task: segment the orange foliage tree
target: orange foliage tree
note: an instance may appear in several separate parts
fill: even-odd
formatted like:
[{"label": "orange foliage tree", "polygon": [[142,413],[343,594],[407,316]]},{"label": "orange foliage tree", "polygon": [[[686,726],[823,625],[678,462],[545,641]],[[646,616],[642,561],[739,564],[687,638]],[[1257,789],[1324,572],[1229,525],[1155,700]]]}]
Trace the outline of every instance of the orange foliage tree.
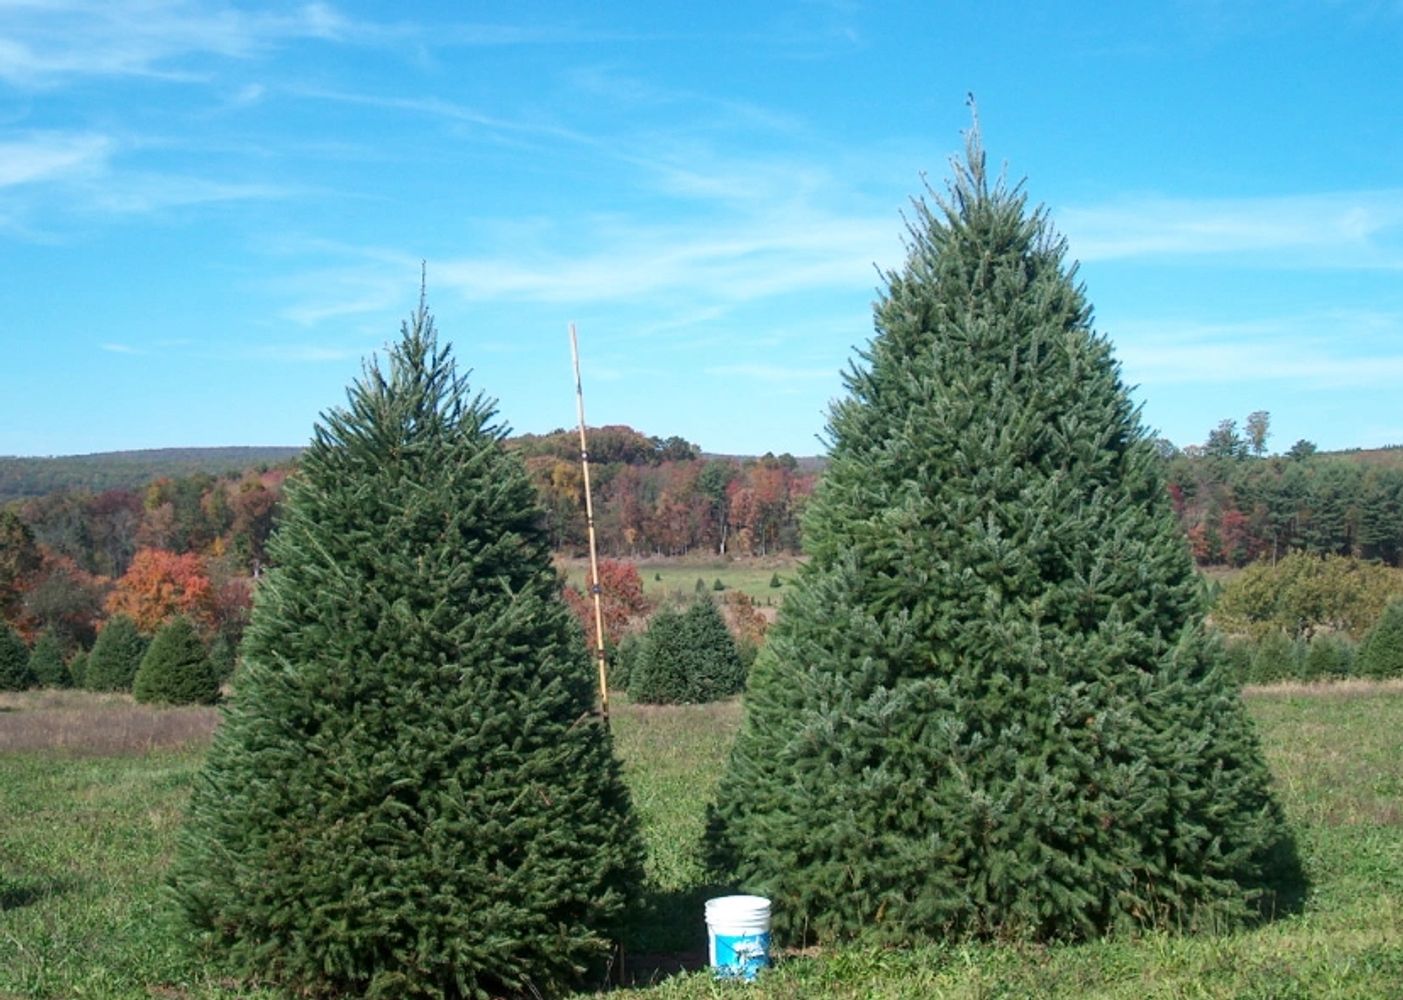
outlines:
[{"label": "orange foliage tree", "polygon": [[108,615],[127,614],[144,634],[153,634],[164,622],[177,615],[184,615],[205,631],[209,631],[215,623],[215,593],[203,559],[196,553],[177,554],[163,549],[143,548],[136,553],[127,571],[117,582],[106,602]]}]

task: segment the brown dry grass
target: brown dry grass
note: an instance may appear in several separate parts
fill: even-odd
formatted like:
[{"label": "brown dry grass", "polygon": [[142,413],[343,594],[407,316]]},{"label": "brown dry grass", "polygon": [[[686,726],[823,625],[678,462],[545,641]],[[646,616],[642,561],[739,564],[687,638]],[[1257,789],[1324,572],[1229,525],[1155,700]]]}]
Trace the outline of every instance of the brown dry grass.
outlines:
[{"label": "brown dry grass", "polygon": [[1382,694],[1403,694],[1403,677],[1384,680],[1374,680],[1359,678],[1348,678],[1339,680],[1304,682],[1300,681],[1282,682],[1265,685],[1246,685],[1243,689],[1244,696],[1253,698],[1279,696],[1286,697],[1306,696],[1342,700],[1373,697]]},{"label": "brown dry grass", "polygon": [[207,743],[219,721],[219,709],[203,706],[159,707],[136,704],[129,695],[73,691],[42,690],[18,693],[0,693],[0,752],[31,751],[56,751],[78,755],[105,756],[132,755]]}]

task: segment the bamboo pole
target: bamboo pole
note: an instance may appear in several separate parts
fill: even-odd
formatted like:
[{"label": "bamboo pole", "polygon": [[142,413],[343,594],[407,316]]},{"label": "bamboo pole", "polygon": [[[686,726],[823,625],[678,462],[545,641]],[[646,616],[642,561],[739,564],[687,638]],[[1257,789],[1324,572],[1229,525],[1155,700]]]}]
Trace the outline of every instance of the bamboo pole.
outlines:
[{"label": "bamboo pole", "polygon": [[590,480],[585,416],[576,327],[572,321],[569,326],[576,390],[581,462],[582,464],[590,558],[591,582],[596,630],[596,651],[601,718],[607,727],[609,720],[609,710],[605,645],[595,527]]}]

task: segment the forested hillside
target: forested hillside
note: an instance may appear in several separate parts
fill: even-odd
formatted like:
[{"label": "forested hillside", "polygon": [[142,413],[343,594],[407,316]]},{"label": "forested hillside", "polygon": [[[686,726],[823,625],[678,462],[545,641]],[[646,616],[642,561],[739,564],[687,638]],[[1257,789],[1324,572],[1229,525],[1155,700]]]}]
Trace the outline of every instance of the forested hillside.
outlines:
[{"label": "forested hillside", "polygon": [[[246,617],[254,581],[266,562],[265,546],[297,448],[128,452],[63,459],[0,459],[10,489],[37,490],[48,480],[64,487],[0,501],[0,617],[32,640],[47,627],[62,635],[71,648],[90,645],[101,622],[117,608],[151,626],[178,612],[194,620],[210,639],[220,635],[236,642]],[[1403,562],[1403,449],[1319,454],[1305,441],[1278,455],[1267,455],[1264,437],[1238,434],[1232,421],[1223,421],[1203,445],[1162,447],[1173,508],[1199,565],[1235,565],[1278,560],[1290,552],[1357,557],[1396,566]],[[768,454],[757,458],[710,456],[680,437],[655,438],[623,425],[591,429],[589,442],[596,525],[601,554],[617,558],[700,555],[747,557],[799,552],[801,517],[820,473],[821,461]],[[577,431],[511,438],[539,494],[552,544],[563,556],[580,555],[588,547]],[[208,471],[246,458],[251,466],[218,474]],[[175,466],[202,470],[170,475]]]},{"label": "forested hillside", "polygon": [[301,451],[301,447],[224,447],[220,448],[180,448],[126,451],[55,457],[24,457],[0,456],[0,503],[64,491],[99,493],[109,490],[135,490],[160,477],[175,478],[200,474],[221,475],[263,466],[275,466],[292,461]]}]

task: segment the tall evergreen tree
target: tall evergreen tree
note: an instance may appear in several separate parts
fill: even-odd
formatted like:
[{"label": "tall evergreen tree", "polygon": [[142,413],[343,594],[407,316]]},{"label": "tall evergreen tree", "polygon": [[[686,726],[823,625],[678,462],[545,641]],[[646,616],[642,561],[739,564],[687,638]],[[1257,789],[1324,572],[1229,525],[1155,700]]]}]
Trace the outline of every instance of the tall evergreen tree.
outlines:
[{"label": "tall evergreen tree", "polygon": [[422,304],[382,368],[374,361],[348,392],[348,406],[325,414],[286,491],[279,529],[268,547],[274,564],[257,591],[233,700],[194,792],[175,874],[185,913],[238,970],[307,990],[382,997],[419,996],[480,997],[552,990],[606,953],[609,932],[640,872],[641,845],[608,730],[593,717],[593,676],[580,630],[562,601],[532,489],[519,459],[504,450],[491,403],[470,393]]},{"label": "tall evergreen tree", "polygon": [[1043,210],[1028,211],[1021,187],[989,182],[976,128],[944,200],[915,202],[905,268],[888,276],[870,345],[847,375],[849,395],[831,411],[829,467],[804,519],[807,558],[750,676],[746,719],[719,787],[708,830],[710,860],[722,876],[774,899],[778,932],[824,939],[869,931],[889,941],[947,934],[1080,938],[1123,925],[1177,924],[1246,914],[1265,880],[1283,832],[1259,748],[1216,641],[1205,635],[1203,592],[1172,514],[1154,448],[1118,375],[1109,343],[1091,328],[1091,310]]},{"label": "tall evergreen tree", "polygon": [[86,663],[84,686],[93,691],[129,691],[138,668],[147,648],[147,642],[140,634],[131,618],[123,614],[117,614],[109,618],[98,635]]}]

